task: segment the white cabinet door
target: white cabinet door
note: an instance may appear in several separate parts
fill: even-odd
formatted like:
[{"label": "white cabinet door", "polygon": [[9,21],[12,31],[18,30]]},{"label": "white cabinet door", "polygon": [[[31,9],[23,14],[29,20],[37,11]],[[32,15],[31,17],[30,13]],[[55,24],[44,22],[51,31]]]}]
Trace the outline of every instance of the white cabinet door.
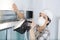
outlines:
[{"label": "white cabinet door", "polygon": [[60,20],[59,18],[58,25],[58,40],[60,40]]}]

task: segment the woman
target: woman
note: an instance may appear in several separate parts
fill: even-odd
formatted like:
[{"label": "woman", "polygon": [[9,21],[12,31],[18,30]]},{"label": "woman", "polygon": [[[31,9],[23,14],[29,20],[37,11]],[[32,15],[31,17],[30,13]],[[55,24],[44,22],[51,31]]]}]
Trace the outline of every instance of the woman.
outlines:
[{"label": "woman", "polygon": [[36,25],[33,21],[32,26],[34,26],[34,28],[32,29],[30,29],[30,31],[33,30],[33,32],[31,33],[34,33],[30,36],[30,40],[49,40],[50,33],[48,29],[49,24],[50,24],[52,19],[52,15],[50,11],[46,10],[44,10],[39,13],[38,24]]}]

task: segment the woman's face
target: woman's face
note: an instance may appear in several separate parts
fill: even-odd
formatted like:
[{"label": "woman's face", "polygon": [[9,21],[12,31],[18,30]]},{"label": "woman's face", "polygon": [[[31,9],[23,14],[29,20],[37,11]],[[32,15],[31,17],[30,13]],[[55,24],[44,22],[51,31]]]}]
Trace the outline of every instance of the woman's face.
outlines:
[{"label": "woman's face", "polygon": [[46,25],[49,23],[48,18],[48,16],[43,12],[42,11],[39,15],[39,19],[40,17],[44,17],[43,18],[45,21],[43,25],[38,27],[37,30],[40,31],[43,29],[45,29]]},{"label": "woman's face", "polygon": [[45,24],[49,23],[48,18],[48,17],[45,13],[41,12],[39,15],[39,17],[43,17],[45,19],[45,23],[43,24]]}]

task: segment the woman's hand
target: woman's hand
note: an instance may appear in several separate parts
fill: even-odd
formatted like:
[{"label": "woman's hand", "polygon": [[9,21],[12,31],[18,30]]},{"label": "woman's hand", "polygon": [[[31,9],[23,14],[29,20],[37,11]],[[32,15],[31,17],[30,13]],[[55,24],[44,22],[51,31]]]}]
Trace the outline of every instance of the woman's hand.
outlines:
[{"label": "woman's hand", "polygon": [[31,28],[33,28],[37,25],[36,24],[32,19]]},{"label": "woman's hand", "polygon": [[30,40],[35,40],[36,39],[35,36],[35,31],[34,33],[35,29],[34,31],[35,24],[36,25],[34,21],[32,19],[31,28],[29,32],[30,34]]},{"label": "woman's hand", "polygon": [[13,11],[16,11],[14,12],[18,11],[18,9],[15,3],[13,3],[12,7]]},{"label": "woman's hand", "polygon": [[16,11],[16,13],[19,18],[20,19],[24,19],[24,14],[23,13],[19,11],[15,3],[13,3],[12,8],[15,13]]}]

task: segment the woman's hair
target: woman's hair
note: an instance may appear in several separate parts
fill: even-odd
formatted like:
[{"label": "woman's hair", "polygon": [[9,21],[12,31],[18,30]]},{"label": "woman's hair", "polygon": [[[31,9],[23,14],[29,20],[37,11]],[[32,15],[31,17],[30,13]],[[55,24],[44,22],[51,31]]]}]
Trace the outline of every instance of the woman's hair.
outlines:
[{"label": "woman's hair", "polygon": [[51,21],[49,17],[47,16],[49,23],[48,22],[47,27]]}]

